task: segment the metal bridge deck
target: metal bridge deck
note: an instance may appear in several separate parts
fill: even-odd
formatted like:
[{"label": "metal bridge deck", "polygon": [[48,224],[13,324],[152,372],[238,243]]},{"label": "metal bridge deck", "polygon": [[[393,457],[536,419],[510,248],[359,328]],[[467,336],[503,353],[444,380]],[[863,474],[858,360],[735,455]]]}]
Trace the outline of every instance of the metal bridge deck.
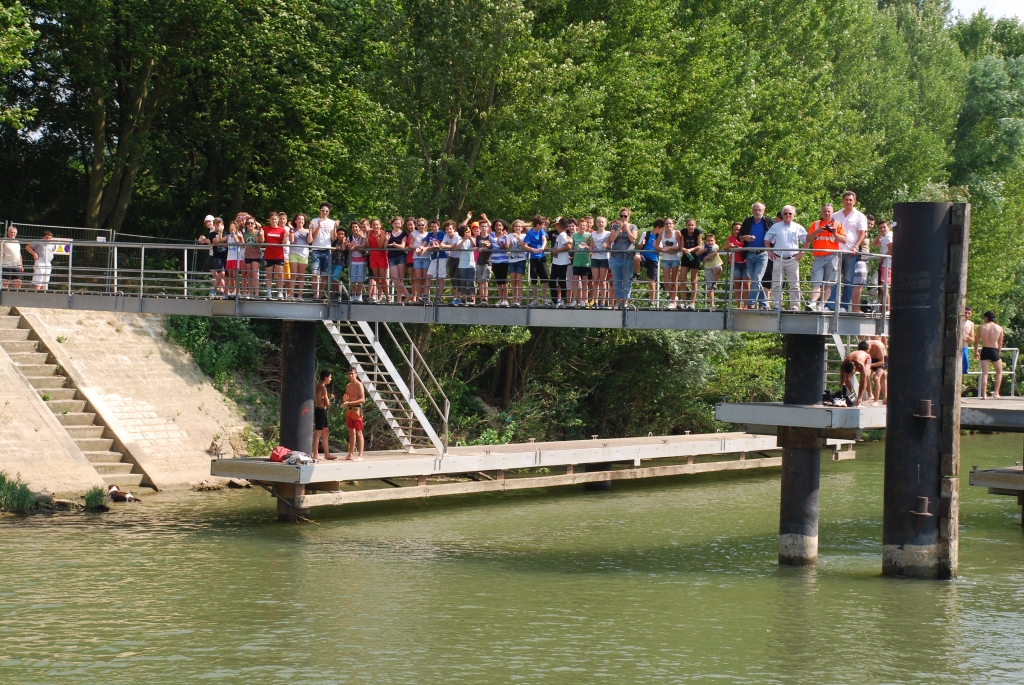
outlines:
[{"label": "metal bridge deck", "polygon": [[188,297],[121,295],[84,292],[39,292],[19,290],[0,290],[0,306],[135,313],[301,320],[331,320],[471,325],[692,330],[722,330],[797,334],[886,335],[888,320],[869,315],[784,311],[765,312],[739,309],[699,311],[630,308],[626,310],[558,309],[543,307],[499,308],[491,306],[459,307],[440,305],[363,304],[345,301],[334,302],[228,299],[193,296]]}]

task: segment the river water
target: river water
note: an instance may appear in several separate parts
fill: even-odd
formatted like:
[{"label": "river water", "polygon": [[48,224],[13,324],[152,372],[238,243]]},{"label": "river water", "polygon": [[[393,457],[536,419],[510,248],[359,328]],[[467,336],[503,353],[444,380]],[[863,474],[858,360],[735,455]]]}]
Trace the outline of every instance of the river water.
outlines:
[{"label": "river water", "polygon": [[881,578],[882,444],[861,444],[856,462],[823,463],[819,567],[811,571],[776,567],[779,470],[617,483],[610,494],[558,489],[313,511],[318,525],[277,524],[269,497],[260,490],[159,494],[104,515],[0,516],[0,683],[180,683],[208,681],[227,683],[669,683],[718,679],[736,683],[932,683],[951,677],[960,682],[1021,682],[1024,678],[1024,541],[1017,502],[966,485],[970,465],[1003,466],[1021,459],[1021,435],[965,437],[962,457],[960,578],[952,583]]}]

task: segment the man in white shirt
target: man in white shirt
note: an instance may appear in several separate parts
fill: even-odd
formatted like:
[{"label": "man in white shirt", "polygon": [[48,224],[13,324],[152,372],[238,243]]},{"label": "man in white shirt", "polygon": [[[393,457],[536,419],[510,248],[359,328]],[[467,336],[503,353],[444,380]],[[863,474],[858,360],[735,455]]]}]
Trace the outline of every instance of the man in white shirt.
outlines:
[{"label": "man in white shirt", "polygon": [[22,288],[24,271],[21,253],[21,246],[17,238],[17,228],[12,224],[7,227],[6,238],[3,243],[3,248],[0,254],[0,287],[6,288],[11,287],[17,289]]},{"label": "man in white shirt", "polygon": [[797,251],[803,244],[807,235],[806,229],[794,221],[795,208],[789,204],[782,208],[782,221],[776,223],[765,233],[764,244],[769,248],[768,255],[775,263],[772,280],[773,301],[776,309],[782,309],[782,281],[784,274],[789,286],[789,297],[791,310],[799,311],[801,302],[799,272],[799,261],[803,253]]},{"label": "man in white shirt", "polygon": [[325,202],[320,205],[318,218],[314,218],[310,223],[309,239],[310,251],[308,270],[311,274],[314,287],[314,299],[320,299],[322,287],[325,297],[327,293],[327,283],[332,267],[330,250],[336,226],[336,222],[328,217],[331,210],[330,204]]},{"label": "man in white shirt", "polygon": [[33,290],[42,291],[47,290],[52,268],[52,260],[59,244],[52,242],[53,235],[49,229],[43,231],[42,240],[26,245],[26,250],[35,260],[33,267]]},{"label": "man in white shirt", "polygon": [[[840,251],[842,255],[842,297],[839,311],[848,312],[852,301],[856,269],[858,260],[859,246],[867,234],[868,224],[866,216],[856,208],[856,194],[850,190],[843,194],[843,209],[834,215],[833,220],[843,226],[846,236],[846,242],[840,245]],[[835,305],[835,291],[829,304]]]}]

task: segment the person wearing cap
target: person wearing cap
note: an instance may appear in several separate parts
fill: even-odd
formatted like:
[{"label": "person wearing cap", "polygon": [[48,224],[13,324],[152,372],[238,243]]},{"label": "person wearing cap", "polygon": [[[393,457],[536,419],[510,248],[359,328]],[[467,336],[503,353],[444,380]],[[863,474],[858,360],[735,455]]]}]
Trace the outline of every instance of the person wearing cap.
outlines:
[{"label": "person wearing cap", "polygon": [[480,304],[484,305],[488,304],[488,285],[492,274],[491,259],[492,255],[493,237],[491,230],[491,223],[485,214],[481,213],[480,221],[475,221],[471,224],[473,239],[479,249],[476,254],[475,278]]},{"label": "person wearing cap", "polygon": [[209,254],[212,260],[211,271],[214,282],[214,289],[209,295],[227,296],[226,280],[226,265],[228,253],[226,245],[228,238],[224,234],[224,223],[222,218],[216,218],[212,215],[206,215],[203,222],[207,231],[198,238],[198,244],[209,245]]}]

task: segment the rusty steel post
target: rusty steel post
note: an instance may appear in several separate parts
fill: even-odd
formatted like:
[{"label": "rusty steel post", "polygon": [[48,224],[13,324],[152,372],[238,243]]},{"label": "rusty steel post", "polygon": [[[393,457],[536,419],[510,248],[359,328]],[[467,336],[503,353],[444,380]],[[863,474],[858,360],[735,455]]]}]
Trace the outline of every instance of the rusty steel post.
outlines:
[{"label": "rusty steel post", "polygon": [[883,575],[946,579],[956,577],[958,558],[958,487],[960,416],[961,346],[966,289],[970,204],[945,203],[901,203],[894,206],[894,233],[889,346],[889,384],[885,454],[883,532]]}]

